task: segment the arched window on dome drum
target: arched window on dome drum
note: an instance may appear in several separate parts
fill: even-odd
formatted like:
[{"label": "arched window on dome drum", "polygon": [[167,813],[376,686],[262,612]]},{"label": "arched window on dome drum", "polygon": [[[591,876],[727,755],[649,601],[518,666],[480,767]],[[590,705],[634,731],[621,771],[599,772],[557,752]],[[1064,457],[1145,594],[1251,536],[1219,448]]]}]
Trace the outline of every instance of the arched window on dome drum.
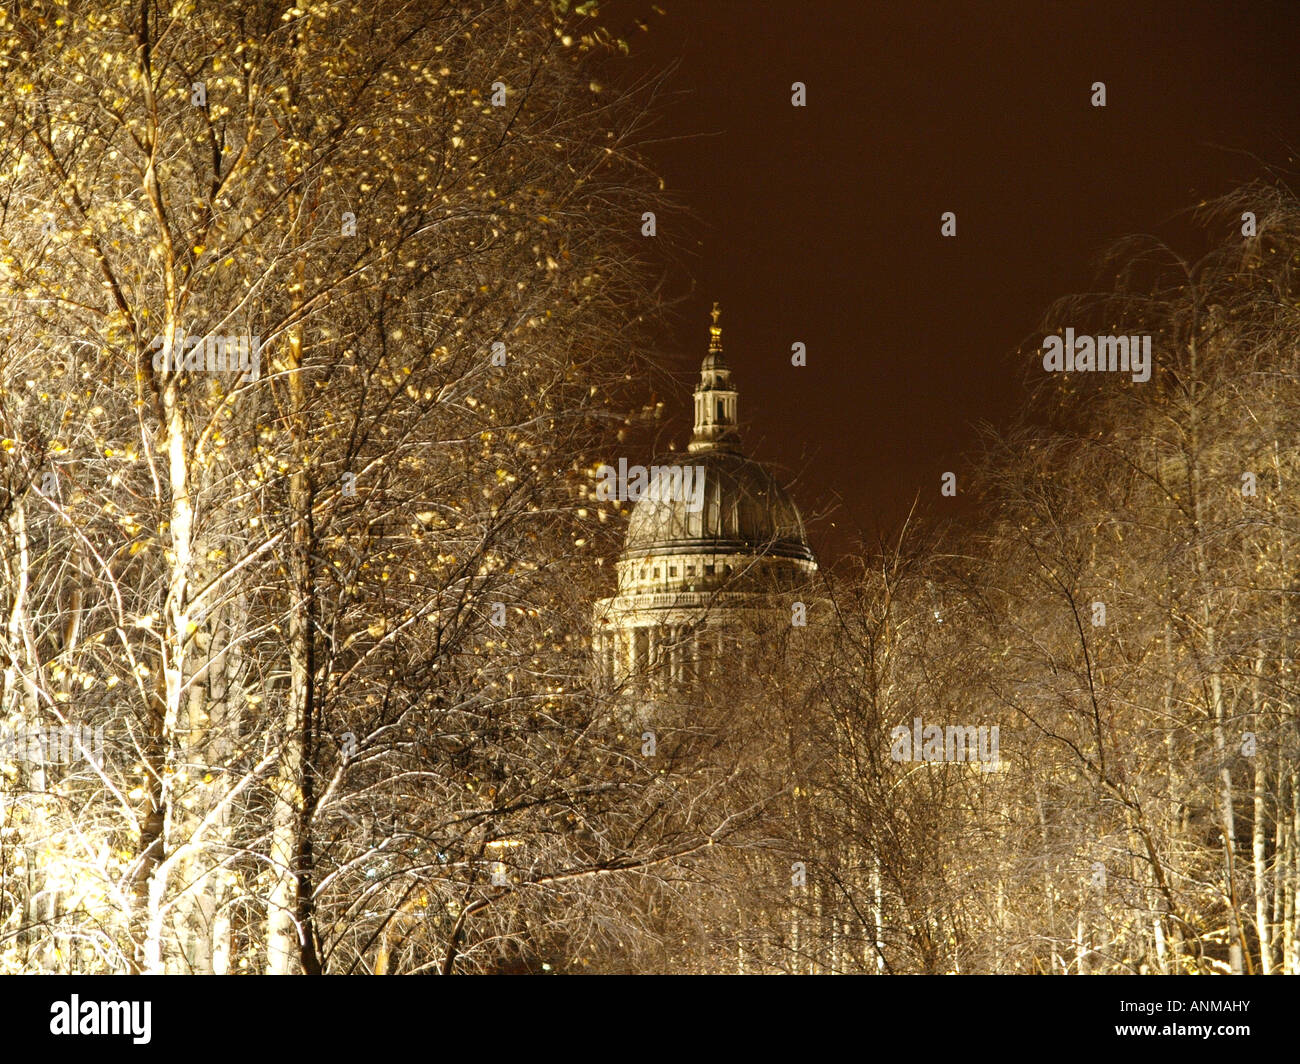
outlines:
[{"label": "arched window on dome drum", "polygon": [[717,402],[717,412],[716,417],[719,422],[725,419],[724,411],[724,402],[720,398]]}]

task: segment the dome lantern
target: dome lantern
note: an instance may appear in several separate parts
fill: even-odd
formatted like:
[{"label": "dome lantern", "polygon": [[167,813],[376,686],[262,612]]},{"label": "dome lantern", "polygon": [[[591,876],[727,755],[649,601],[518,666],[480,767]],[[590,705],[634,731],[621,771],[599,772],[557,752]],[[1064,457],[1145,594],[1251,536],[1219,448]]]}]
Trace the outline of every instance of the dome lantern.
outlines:
[{"label": "dome lantern", "polygon": [[723,356],[719,304],[714,301],[711,316],[709,351],[702,362],[700,380],[694,394],[694,431],[688,449],[691,453],[717,449],[736,450],[739,444],[738,417],[738,394],[731,382],[731,370]]}]

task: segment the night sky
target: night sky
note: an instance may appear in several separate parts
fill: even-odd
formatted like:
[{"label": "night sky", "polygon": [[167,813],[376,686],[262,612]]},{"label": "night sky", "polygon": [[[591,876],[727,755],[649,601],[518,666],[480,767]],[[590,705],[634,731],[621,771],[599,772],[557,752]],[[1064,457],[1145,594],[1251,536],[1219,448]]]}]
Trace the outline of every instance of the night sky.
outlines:
[{"label": "night sky", "polygon": [[[1113,240],[1138,231],[1186,241],[1180,212],[1275,169],[1294,174],[1300,147],[1300,3],[1093,2],[1070,6],[997,0],[975,4],[822,0],[658,0],[658,4],[612,1],[602,10],[611,26],[627,28],[637,70],[644,74],[677,63],[648,154],[691,217],[671,219],[675,262],[667,271],[679,297],[660,347],[682,371],[669,438],[681,448],[690,434],[689,389],[707,345],[707,312],[713,298],[722,303],[725,348],[739,384],[747,450],[782,470],[806,516],[836,510],[810,522],[814,545],[831,556],[903,518],[918,492],[926,506],[940,507],[939,476],[974,452],[977,422],[1005,426],[1019,404],[1020,377],[1011,357],[1054,298],[1095,286],[1097,258]],[[957,212],[957,237],[940,236],[942,212]],[[807,344],[807,367],[789,365],[794,341]],[[790,106],[794,81],[807,85],[807,107]],[[1106,83],[1107,107],[1090,105],[1094,81]]]}]

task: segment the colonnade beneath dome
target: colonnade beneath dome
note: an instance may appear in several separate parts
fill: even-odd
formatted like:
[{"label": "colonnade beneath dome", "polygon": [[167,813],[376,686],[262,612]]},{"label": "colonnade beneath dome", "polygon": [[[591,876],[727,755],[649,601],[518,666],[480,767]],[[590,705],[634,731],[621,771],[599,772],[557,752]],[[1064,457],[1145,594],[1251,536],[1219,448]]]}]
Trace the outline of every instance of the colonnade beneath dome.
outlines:
[{"label": "colonnade beneath dome", "polygon": [[635,678],[643,678],[658,687],[678,687],[707,674],[718,654],[721,633],[691,624],[643,624],[601,632],[595,638],[595,653],[602,677],[607,682],[621,684]]},{"label": "colonnade beneath dome", "polygon": [[[769,640],[754,630],[754,611],[746,610],[744,619],[710,616],[707,624],[700,621],[637,619],[641,622],[604,628],[593,635],[593,656],[601,681],[612,686],[635,688],[661,696],[688,692],[692,686],[719,676],[724,672],[751,673],[760,666]],[[788,626],[788,614],[779,610],[763,612],[776,624],[781,617]]]}]

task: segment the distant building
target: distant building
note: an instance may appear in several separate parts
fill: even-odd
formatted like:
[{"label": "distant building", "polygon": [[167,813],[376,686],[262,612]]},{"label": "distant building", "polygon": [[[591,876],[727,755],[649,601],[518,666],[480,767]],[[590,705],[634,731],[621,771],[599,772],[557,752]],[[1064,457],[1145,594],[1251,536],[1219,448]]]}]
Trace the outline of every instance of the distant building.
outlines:
[{"label": "distant building", "polygon": [[719,309],[714,305],[709,349],[694,396],[694,432],[687,451],[659,459],[631,512],[624,547],[617,563],[617,594],[597,601],[594,611],[593,648],[599,672],[635,695],[661,697],[707,680],[720,667],[737,667],[761,661],[765,639],[754,637],[766,626],[792,627],[813,610],[808,591],[818,566],[807,541],[802,516],[789,495],[764,466],[742,454],[737,426],[738,396],[722,348]]}]

